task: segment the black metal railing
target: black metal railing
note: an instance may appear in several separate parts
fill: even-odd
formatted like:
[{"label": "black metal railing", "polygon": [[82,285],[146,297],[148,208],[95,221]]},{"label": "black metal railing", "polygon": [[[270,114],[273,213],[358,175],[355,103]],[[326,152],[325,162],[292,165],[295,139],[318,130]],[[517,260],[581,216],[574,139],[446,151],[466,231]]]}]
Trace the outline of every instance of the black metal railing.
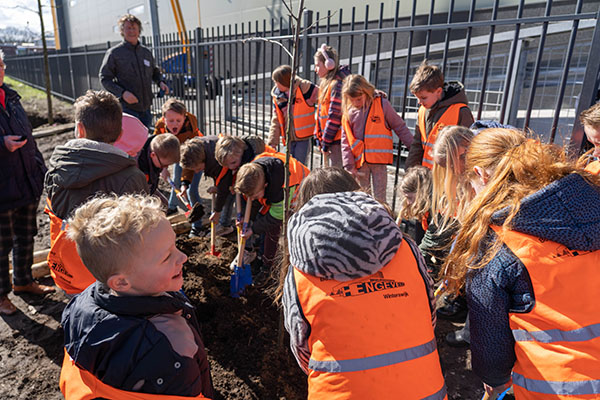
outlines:
[{"label": "black metal railing", "polygon": [[[318,82],[313,67],[313,54],[323,41],[332,45],[338,50],[342,64],[348,64],[353,72],[365,75],[377,88],[386,92],[390,101],[411,128],[416,124],[417,101],[408,90],[410,80],[421,61],[426,58],[442,66],[447,80],[461,80],[464,84],[473,114],[477,119],[492,119],[518,127],[532,129],[547,141],[563,144],[579,152],[586,139],[576,116],[596,101],[600,66],[600,48],[599,1],[569,2],[549,0],[528,5],[522,0],[515,6],[501,7],[498,0],[491,7],[477,8],[476,0],[470,0],[468,10],[455,10],[455,0],[449,0],[448,11],[440,12],[432,0],[428,13],[417,13],[417,1],[413,0],[407,17],[400,17],[400,1],[395,2],[394,18],[384,18],[384,3],[379,6],[377,19],[370,18],[370,8],[366,4],[363,20],[356,21],[357,8],[321,14],[306,10],[303,16],[300,76]],[[172,34],[143,38],[143,42],[153,50],[157,64],[164,70],[173,95],[183,100],[190,111],[197,114],[201,129],[207,134],[227,133],[237,135],[252,133],[264,136],[268,134],[272,116],[271,96],[271,71],[279,65],[292,63],[284,49],[291,49],[292,37],[289,19],[267,20],[218,26],[187,32],[185,38]],[[101,89],[97,73],[109,43],[50,53],[52,93],[71,102],[88,89]],[[42,56],[35,54],[7,58],[8,75],[38,87],[44,87]],[[398,180],[402,154],[407,150],[398,148],[395,172],[395,184]],[[158,116],[165,97],[154,99],[153,113]],[[390,201],[395,206],[395,192]]]}]

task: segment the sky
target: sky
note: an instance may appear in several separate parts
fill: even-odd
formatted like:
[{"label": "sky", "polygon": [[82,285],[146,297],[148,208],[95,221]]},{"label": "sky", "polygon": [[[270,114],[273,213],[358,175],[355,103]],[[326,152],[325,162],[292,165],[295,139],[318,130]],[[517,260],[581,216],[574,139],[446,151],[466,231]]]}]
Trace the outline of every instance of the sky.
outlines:
[{"label": "sky", "polygon": [[[28,27],[32,31],[38,33],[41,31],[39,17],[37,13],[38,7],[37,0],[1,0],[0,13],[0,28],[15,27],[23,29]],[[44,23],[46,31],[51,31],[53,28],[53,23],[50,11],[50,0],[41,0],[42,7],[44,18]],[[36,12],[28,11],[27,9],[32,10]]]}]

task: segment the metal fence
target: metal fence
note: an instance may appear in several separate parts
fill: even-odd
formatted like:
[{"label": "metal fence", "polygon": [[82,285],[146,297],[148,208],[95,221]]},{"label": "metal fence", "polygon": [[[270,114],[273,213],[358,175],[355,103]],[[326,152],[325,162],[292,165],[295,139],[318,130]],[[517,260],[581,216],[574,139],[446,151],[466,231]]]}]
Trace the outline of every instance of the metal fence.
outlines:
[{"label": "metal fence", "polygon": [[[429,14],[417,15],[417,0],[395,2],[395,18],[384,18],[384,3],[375,12],[365,5],[365,19],[356,21],[356,8],[321,14],[306,10],[303,16],[300,75],[317,83],[313,65],[313,53],[324,41],[337,48],[342,64],[348,64],[353,72],[363,74],[379,89],[385,91],[392,104],[412,129],[415,125],[418,106],[417,99],[407,90],[410,80],[423,58],[442,66],[447,81],[458,80],[464,84],[475,119],[490,119],[533,130],[547,141],[568,145],[579,151],[586,141],[576,116],[596,101],[600,66],[600,36],[599,1],[545,1],[527,5],[521,0],[514,6],[500,7],[500,0],[494,0],[491,7],[478,8],[475,0],[469,0],[469,10],[455,10],[455,0],[449,0],[447,12],[435,12],[435,0],[431,0]],[[282,64],[290,64],[291,60],[276,41],[291,50],[292,32],[290,20],[272,19],[195,30],[182,37],[174,34],[143,38],[143,42],[153,50],[157,63],[164,71],[174,95],[183,100],[190,111],[197,114],[200,126],[205,134],[268,134],[273,111],[271,104],[271,70]],[[90,89],[101,89],[97,73],[106,50],[111,44],[105,43],[50,54],[52,93],[70,101]],[[9,75],[38,87],[43,87],[43,66],[41,54],[7,58]],[[158,116],[165,97],[154,99],[153,114]],[[410,17],[399,18],[400,7],[411,7]],[[394,188],[397,184],[401,157],[396,156]],[[405,154],[406,149],[399,149],[397,155]],[[392,205],[397,201],[394,189]]]}]

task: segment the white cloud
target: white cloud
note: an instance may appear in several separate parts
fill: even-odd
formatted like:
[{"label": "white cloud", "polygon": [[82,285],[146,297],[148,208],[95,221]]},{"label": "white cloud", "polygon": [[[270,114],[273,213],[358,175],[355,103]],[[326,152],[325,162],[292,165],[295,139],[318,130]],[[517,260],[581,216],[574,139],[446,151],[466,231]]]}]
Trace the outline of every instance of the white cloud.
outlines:
[{"label": "white cloud", "polygon": [[[37,13],[38,7],[37,0],[2,0],[2,4],[0,7],[0,28],[15,27],[23,29],[28,27],[32,31],[38,33],[41,31],[39,17]],[[50,0],[41,0],[44,19],[44,23],[46,31],[53,29],[53,22],[50,10]]]}]

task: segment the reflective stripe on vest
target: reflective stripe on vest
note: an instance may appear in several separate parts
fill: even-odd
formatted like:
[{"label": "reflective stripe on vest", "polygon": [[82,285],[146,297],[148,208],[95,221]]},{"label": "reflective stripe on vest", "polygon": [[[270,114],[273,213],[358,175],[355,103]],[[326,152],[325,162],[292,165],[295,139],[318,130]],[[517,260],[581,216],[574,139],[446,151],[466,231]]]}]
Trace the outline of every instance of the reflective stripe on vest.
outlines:
[{"label": "reflective stripe on vest", "polygon": [[[290,167],[289,186],[293,193],[291,200],[292,205],[295,202],[298,190],[292,188],[301,183],[304,178],[310,173],[310,170],[299,161],[290,156],[289,163]],[[253,161],[266,157],[272,157],[281,160],[285,166],[286,159],[286,155],[279,152],[274,152],[266,151],[256,156]],[[262,206],[260,213],[264,215],[269,211],[270,205],[266,203],[266,198],[256,199]],[[285,189],[285,181],[283,187]]]},{"label": "reflective stripe on vest", "polygon": [[194,397],[168,395],[150,394],[120,390],[105,384],[89,372],[78,367],[65,350],[59,383],[60,389],[66,400],[90,400],[100,398],[126,400],[166,400],[207,399],[202,395]]},{"label": "reflective stripe on vest", "polygon": [[363,140],[356,140],[348,119],[345,114],[342,119],[342,124],[353,155],[355,159],[355,165],[357,169],[361,168],[364,162],[375,164],[392,164],[393,160],[393,140],[392,131],[385,126],[385,119],[381,97],[376,97],[372,103],[365,121],[364,134]]},{"label": "reflective stripe on vest", "polygon": [[[296,87],[295,103],[293,108],[294,120],[294,131],[297,138],[301,139],[310,137],[313,135],[315,126],[315,108],[307,105],[300,87]],[[283,145],[285,145],[285,127],[286,129],[285,121],[286,119],[282,111],[279,107],[274,97],[273,100],[274,106],[281,130],[281,137]]]},{"label": "reflective stripe on vest", "polygon": [[600,175],[600,161],[594,161],[590,163],[585,167],[585,171],[595,175]]},{"label": "reflective stripe on vest", "polygon": [[574,395],[587,396],[578,398],[600,399],[600,308],[595,301],[589,301],[596,295],[600,282],[597,267],[600,263],[600,251],[581,251],[571,250],[561,244],[513,231],[503,231],[500,227],[492,226],[502,240],[524,264],[531,279],[536,304],[529,313],[509,313],[510,326],[515,340],[515,351],[517,358],[513,371],[514,392],[517,399],[555,399],[559,396]]},{"label": "reflective stripe on vest", "polygon": [[449,106],[432,128],[428,135],[427,133],[425,116],[426,112],[426,108],[420,105],[418,112],[418,121],[422,144],[424,152],[423,156],[422,165],[431,169],[434,163],[433,156],[433,146],[440,130],[445,126],[458,124],[460,116],[460,109],[464,107],[468,107],[467,104],[461,103],[457,103]]},{"label": "reflective stripe on vest", "polygon": [[63,289],[66,293],[71,295],[80,293],[97,280],[94,277],[84,265],[77,252],[75,242],[68,238],[66,230],[68,224],[53,213],[50,199],[47,199],[47,204],[44,211],[50,218],[51,247],[47,257],[47,260],[51,275],[56,285]]},{"label": "reflective stripe on vest", "polygon": [[319,278],[305,273],[294,267],[293,271],[301,312],[310,326],[308,341],[308,348],[310,352],[309,371],[309,399],[347,398],[382,399],[443,399],[446,395],[431,319],[431,312],[424,282],[419,272],[415,257],[408,243],[404,239],[392,260],[373,275],[344,282]]},{"label": "reflective stripe on vest", "polygon": [[[317,123],[315,131],[317,140],[323,141],[323,132],[328,118],[331,101],[331,93],[334,83],[329,85],[329,86],[323,101],[323,104],[319,101],[317,109],[316,120]],[[333,140],[337,141],[341,139],[341,125]]]}]

